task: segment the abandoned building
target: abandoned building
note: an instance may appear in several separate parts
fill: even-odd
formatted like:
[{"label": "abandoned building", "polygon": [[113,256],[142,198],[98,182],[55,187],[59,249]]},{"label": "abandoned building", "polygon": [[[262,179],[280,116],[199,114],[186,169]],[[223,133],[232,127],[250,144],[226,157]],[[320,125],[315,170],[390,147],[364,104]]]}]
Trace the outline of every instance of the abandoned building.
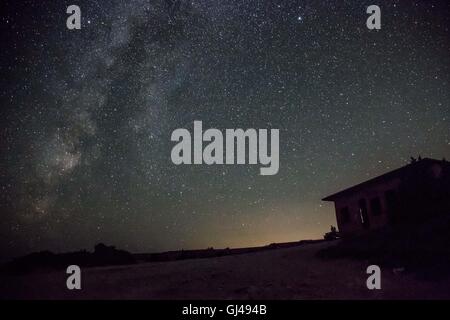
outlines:
[{"label": "abandoned building", "polygon": [[333,201],[335,205],[336,218],[340,234],[343,237],[358,235],[365,233],[369,230],[374,230],[389,224],[393,225],[406,224],[424,216],[429,216],[437,212],[450,214],[450,162],[426,158],[417,160],[413,158],[411,163],[399,168],[328,196],[321,200],[326,201]]}]

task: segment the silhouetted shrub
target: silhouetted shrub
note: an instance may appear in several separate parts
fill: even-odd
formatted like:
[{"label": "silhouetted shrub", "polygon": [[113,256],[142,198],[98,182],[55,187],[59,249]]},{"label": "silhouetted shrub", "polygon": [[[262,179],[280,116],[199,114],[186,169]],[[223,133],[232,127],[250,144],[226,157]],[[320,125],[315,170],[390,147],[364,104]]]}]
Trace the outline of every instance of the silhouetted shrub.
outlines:
[{"label": "silhouetted shrub", "polygon": [[90,253],[85,250],[74,252],[56,254],[48,251],[33,253],[14,259],[3,267],[3,271],[11,273],[25,273],[37,271],[46,271],[66,268],[72,264],[84,267],[131,264],[136,262],[132,254],[122,250],[118,250],[113,246],[107,246],[101,243],[97,245],[96,244],[94,253]]}]

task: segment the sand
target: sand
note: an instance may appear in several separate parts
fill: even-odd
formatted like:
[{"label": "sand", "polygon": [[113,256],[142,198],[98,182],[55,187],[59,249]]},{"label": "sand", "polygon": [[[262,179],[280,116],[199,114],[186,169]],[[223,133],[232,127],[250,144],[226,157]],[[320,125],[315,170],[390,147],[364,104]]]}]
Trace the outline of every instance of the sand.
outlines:
[{"label": "sand", "polygon": [[88,268],[82,269],[82,289],[70,291],[66,287],[66,270],[17,276],[0,275],[0,297],[10,299],[192,299],[450,299],[450,279],[439,281],[420,280],[415,275],[404,272],[395,272],[391,269],[382,269],[381,290],[367,290],[366,283],[368,262],[344,259],[324,260],[316,257],[316,251],[334,243],[325,242],[295,247],[222,257],[164,262],[145,263],[123,266]]}]

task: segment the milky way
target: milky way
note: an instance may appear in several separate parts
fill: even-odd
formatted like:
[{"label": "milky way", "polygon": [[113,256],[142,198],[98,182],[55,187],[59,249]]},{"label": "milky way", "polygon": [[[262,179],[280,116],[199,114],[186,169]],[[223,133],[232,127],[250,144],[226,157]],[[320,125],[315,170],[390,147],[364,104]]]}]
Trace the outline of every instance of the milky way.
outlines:
[{"label": "milky way", "polygon": [[[1,144],[2,214],[0,250],[5,257],[43,249],[60,251],[90,248],[100,241],[133,251],[153,251],[187,248],[246,246],[321,237],[335,221],[332,207],[319,201],[323,196],[406,163],[410,156],[450,157],[450,18],[448,1],[186,1],[138,0],[134,1],[75,1],[82,11],[82,30],[66,29],[66,8],[73,2],[7,1],[1,11],[2,38],[1,61]],[[280,128],[280,170],[276,176],[259,176],[257,167],[249,165],[176,166],[170,161],[171,133],[178,128],[192,128],[193,120],[201,120],[207,128]],[[368,30],[366,7],[376,2],[382,9],[382,30]]]}]

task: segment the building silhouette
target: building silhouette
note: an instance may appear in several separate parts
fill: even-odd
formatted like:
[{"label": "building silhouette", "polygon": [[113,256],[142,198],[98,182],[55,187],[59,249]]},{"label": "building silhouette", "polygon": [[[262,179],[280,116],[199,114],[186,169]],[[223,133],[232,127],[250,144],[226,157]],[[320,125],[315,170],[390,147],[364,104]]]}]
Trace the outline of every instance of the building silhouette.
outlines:
[{"label": "building silhouette", "polygon": [[335,212],[340,235],[346,237],[360,235],[386,226],[399,227],[410,227],[437,216],[450,213],[450,163],[445,160],[438,160],[426,158],[422,159],[417,159],[412,158],[409,164],[323,198],[324,201],[333,201],[335,205]]}]

